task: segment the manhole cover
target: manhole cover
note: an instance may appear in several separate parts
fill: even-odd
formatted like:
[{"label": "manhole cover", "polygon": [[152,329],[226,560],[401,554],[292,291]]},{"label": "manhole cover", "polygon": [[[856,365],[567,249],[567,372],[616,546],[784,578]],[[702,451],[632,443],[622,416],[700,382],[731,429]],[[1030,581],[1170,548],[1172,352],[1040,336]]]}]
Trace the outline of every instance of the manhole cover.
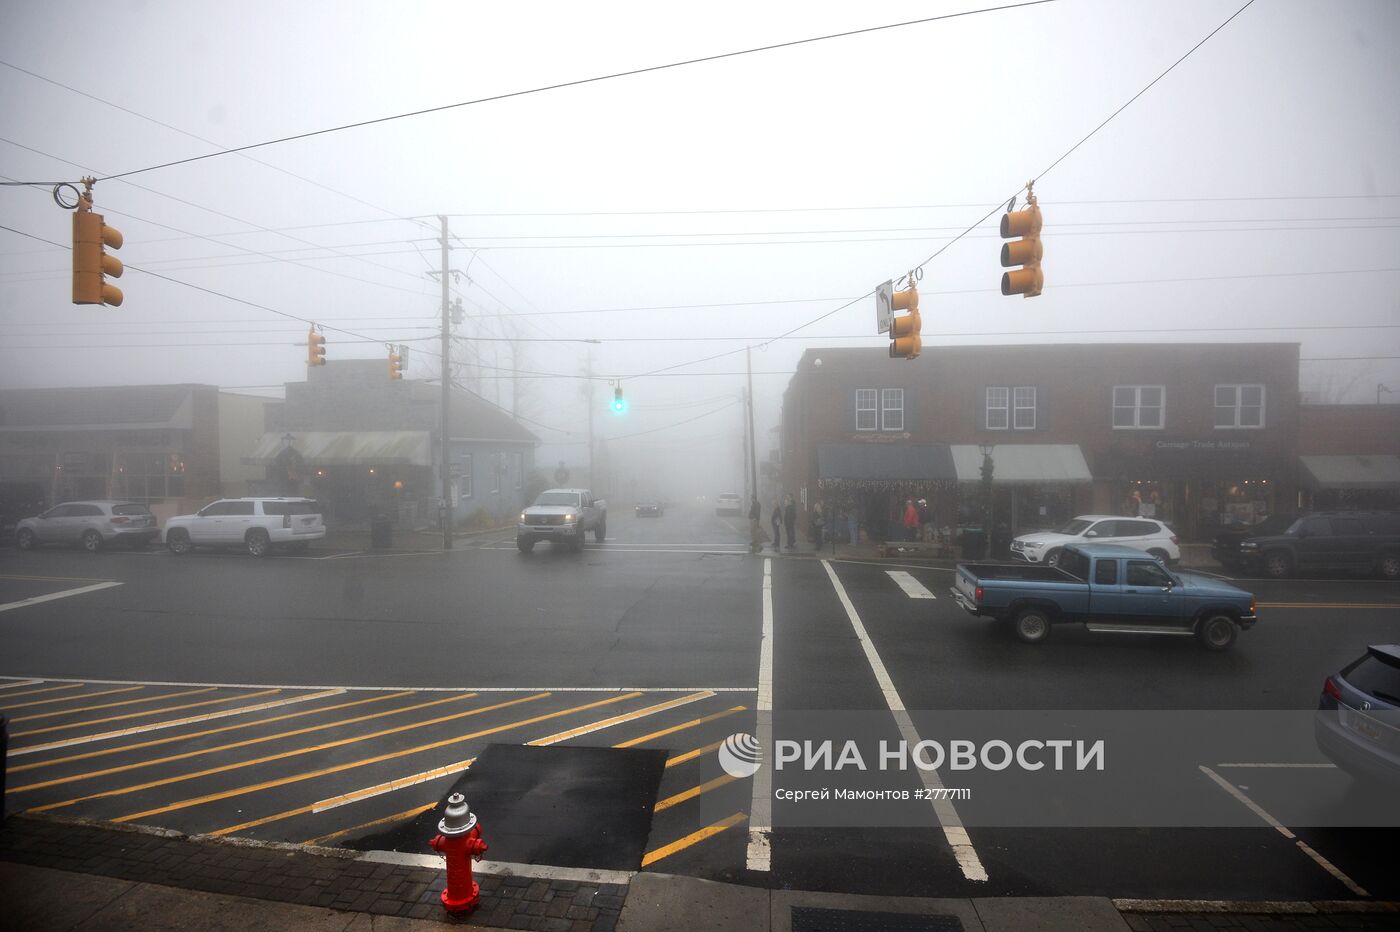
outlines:
[{"label": "manhole cover", "polygon": [[791,912],[792,932],[964,932],[959,918],[953,915],[896,913],[873,911],[860,911],[794,906]]}]

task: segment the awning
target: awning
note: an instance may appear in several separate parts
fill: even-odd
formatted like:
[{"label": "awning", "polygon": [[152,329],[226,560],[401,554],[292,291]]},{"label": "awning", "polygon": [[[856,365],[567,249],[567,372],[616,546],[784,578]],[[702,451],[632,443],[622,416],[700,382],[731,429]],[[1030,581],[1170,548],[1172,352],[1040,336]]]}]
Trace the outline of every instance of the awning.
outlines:
[{"label": "awning", "polygon": [[869,443],[831,443],[817,445],[818,480],[867,480],[908,481],[950,480],[955,478],[952,461],[946,444]]},{"label": "awning", "polygon": [[430,434],[425,431],[314,432],[265,433],[251,454],[242,458],[242,463],[248,465],[266,465],[275,461],[290,444],[306,464],[316,466],[359,465],[407,465],[430,466],[431,451]]},{"label": "awning", "polygon": [[1311,485],[1317,488],[1336,489],[1391,489],[1400,490],[1400,456],[1390,455],[1328,455],[1324,456],[1301,456],[1301,461]]},{"label": "awning", "polygon": [[[991,451],[994,484],[1080,483],[1093,481],[1086,462],[1078,444],[995,444]],[[980,481],[983,455],[978,445],[952,445],[951,453],[958,480],[967,482]]]}]

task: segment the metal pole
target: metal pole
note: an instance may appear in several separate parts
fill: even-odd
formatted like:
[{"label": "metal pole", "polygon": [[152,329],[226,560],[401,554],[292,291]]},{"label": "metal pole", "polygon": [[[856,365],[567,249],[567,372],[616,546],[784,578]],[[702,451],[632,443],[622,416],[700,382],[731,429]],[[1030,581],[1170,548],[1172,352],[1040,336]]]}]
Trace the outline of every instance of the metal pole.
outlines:
[{"label": "metal pole", "polygon": [[588,419],[588,448],[587,452],[588,470],[588,480],[590,488],[596,487],[594,472],[594,384],[592,362],[592,352],[590,348],[587,359],[587,382],[588,392],[587,397]]},{"label": "metal pole", "polygon": [[452,525],[452,507],[450,489],[449,411],[450,391],[450,342],[448,217],[440,214],[441,245],[441,413],[440,430],[443,545],[444,550],[453,550]]},{"label": "metal pole", "polygon": [[[753,393],[751,357],[751,347],[746,347],[747,389],[748,447],[750,460],[749,466],[752,494],[756,498],[759,493],[756,462],[756,452],[754,422]],[[746,509],[750,506],[750,502],[745,502]]]}]

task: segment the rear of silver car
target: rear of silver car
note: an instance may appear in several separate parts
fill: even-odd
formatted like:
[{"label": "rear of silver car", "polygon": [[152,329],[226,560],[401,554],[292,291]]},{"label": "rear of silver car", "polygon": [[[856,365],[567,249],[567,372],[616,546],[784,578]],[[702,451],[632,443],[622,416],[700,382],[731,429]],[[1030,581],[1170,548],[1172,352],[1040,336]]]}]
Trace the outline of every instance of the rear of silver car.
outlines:
[{"label": "rear of silver car", "polygon": [[143,547],[155,540],[160,535],[154,516],[146,505],[137,503],[115,503],[110,506],[109,513],[101,519],[93,519],[105,542],[120,542],[133,547]]}]

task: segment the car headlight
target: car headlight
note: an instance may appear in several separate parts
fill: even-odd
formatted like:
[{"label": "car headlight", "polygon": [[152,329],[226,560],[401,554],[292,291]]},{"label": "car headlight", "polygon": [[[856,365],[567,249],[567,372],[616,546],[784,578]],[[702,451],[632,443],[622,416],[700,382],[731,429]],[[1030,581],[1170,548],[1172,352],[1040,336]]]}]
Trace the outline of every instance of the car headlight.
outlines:
[{"label": "car headlight", "polygon": [[1251,541],[1244,541],[1239,544],[1240,550],[1258,550],[1258,543]]},{"label": "car headlight", "polygon": [[522,512],[519,519],[521,523],[527,523],[527,515]]},{"label": "car headlight", "polygon": [[1022,542],[1024,549],[1039,549],[1045,545],[1039,542]]},{"label": "car headlight", "polygon": [[572,522],[575,520],[575,516],[572,514],[567,514],[563,517],[565,522]]}]

